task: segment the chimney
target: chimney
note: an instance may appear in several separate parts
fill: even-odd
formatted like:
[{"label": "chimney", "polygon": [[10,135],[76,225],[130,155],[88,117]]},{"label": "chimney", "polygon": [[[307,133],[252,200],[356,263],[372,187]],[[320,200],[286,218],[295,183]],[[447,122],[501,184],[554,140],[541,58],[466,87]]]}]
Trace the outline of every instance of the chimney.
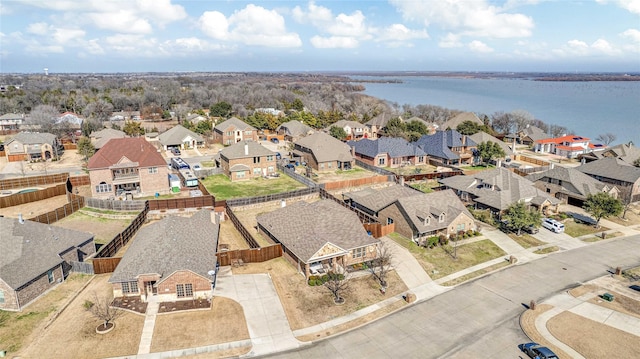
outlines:
[{"label": "chimney", "polygon": [[18,221],[20,224],[24,224],[24,220],[21,212],[20,214],[19,212],[18,217]]},{"label": "chimney", "polygon": [[249,155],[249,149],[248,144],[249,143],[245,142],[244,147],[244,152],[246,156]]},{"label": "chimney", "polygon": [[355,146],[351,146],[351,156],[354,157],[355,157]]},{"label": "chimney", "polygon": [[287,207],[286,206],[286,202],[283,198],[281,201],[281,208]]},{"label": "chimney", "polygon": [[211,222],[215,224],[217,224],[217,219],[218,221],[217,215],[215,211],[211,211],[210,216]]}]

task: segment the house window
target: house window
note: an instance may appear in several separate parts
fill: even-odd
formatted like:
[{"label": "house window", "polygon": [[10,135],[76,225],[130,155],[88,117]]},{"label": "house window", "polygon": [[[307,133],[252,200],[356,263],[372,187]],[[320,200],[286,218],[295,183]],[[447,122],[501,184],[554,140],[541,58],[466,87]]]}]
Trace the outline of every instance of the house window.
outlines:
[{"label": "house window", "polygon": [[439,222],[443,222],[445,218],[445,214],[443,213],[441,214],[440,214],[439,218]]},{"label": "house window", "polygon": [[419,156],[418,158],[418,162],[421,163],[424,161],[424,157],[423,156]]},{"label": "house window", "polygon": [[121,285],[123,294],[130,293],[130,289],[129,284],[128,282],[122,282]]},{"label": "house window", "polygon": [[387,225],[393,224],[394,222],[392,218],[387,218]]},{"label": "house window", "polygon": [[366,248],[362,247],[361,248],[357,248],[352,250],[352,258],[360,258],[365,256],[366,254]]},{"label": "house window", "polygon": [[104,182],[101,182],[100,184],[96,186],[96,193],[108,193],[112,192],[112,185]]},{"label": "house window", "polygon": [[465,225],[464,223],[462,224],[458,224],[456,227],[456,232],[461,232],[465,231]]},{"label": "house window", "polygon": [[49,283],[53,283],[55,279],[54,275],[53,270],[49,270],[47,273],[47,275]]},{"label": "house window", "polygon": [[332,164],[330,161],[328,164],[328,168],[332,168]]},{"label": "house window", "polygon": [[139,290],[137,281],[131,281],[133,282],[129,282],[130,290],[131,293],[139,293]]},{"label": "house window", "polygon": [[267,161],[273,161],[273,155],[268,155],[267,157]]},{"label": "house window", "polygon": [[176,293],[178,298],[191,297],[193,296],[193,290],[191,282],[186,284],[177,284],[176,287]]},{"label": "house window", "polygon": [[233,134],[233,132],[231,131],[229,131],[227,132],[226,133],[227,136],[232,136]]},{"label": "house window", "polygon": [[268,169],[268,173],[272,173],[274,172],[274,168],[273,166],[269,166]]},{"label": "house window", "polygon": [[260,163],[260,157],[253,157],[253,163]]},{"label": "house window", "polygon": [[5,301],[4,291],[0,290],[0,303],[4,303]]},{"label": "house window", "polygon": [[244,134],[250,136],[252,133],[252,131],[245,131]]},{"label": "house window", "polygon": [[158,173],[158,168],[156,167],[149,167],[148,169],[148,173],[150,174],[154,174]]},{"label": "house window", "polygon": [[385,165],[385,158],[379,158],[378,161],[378,165]]},{"label": "house window", "polygon": [[253,169],[253,174],[254,176],[258,175],[257,176],[261,175],[262,171],[262,169],[258,167]]},{"label": "house window", "polygon": [[246,174],[246,171],[238,171],[240,172],[236,172],[236,178],[245,178]]},{"label": "house window", "polygon": [[136,281],[132,281],[130,282],[123,282],[121,283],[122,289],[122,293],[125,294],[135,293],[135,294],[139,293],[138,285]]}]

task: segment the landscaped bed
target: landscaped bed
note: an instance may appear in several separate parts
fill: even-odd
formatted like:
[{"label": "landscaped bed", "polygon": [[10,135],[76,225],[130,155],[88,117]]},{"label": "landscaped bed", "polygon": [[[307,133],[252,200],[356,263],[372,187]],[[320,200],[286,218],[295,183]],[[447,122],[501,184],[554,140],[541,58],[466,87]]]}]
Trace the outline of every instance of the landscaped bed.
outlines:
[{"label": "landscaped bed", "polygon": [[192,310],[205,309],[211,309],[211,301],[207,299],[203,298],[195,298],[190,300],[184,300],[168,302],[161,302],[159,308],[158,313],[170,313],[178,311]]},{"label": "landscaped bed", "polygon": [[142,301],[139,296],[133,297],[119,297],[114,299],[111,305],[120,308],[124,309],[143,314],[146,313],[147,303]]},{"label": "landscaped bed", "polygon": [[253,197],[290,191],[306,187],[304,185],[283,174],[278,177],[270,178],[259,178],[233,182],[226,175],[220,174],[205,178],[202,182],[208,191],[218,200],[222,200],[236,198]]},{"label": "landscaped bed", "polygon": [[414,242],[396,233],[393,233],[388,236],[399,244],[408,249],[421,265],[425,271],[434,280],[487,261],[506,255],[506,253],[488,239],[477,241],[470,243],[456,246],[455,242],[451,242],[445,246],[439,246],[429,249],[417,246]]}]

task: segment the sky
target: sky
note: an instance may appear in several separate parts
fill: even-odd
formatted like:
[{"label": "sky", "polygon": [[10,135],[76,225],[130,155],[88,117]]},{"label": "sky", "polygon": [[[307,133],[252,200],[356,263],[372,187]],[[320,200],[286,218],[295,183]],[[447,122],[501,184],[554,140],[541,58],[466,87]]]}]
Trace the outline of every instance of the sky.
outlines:
[{"label": "sky", "polygon": [[1,0],[0,5],[0,73],[42,73],[46,67],[49,73],[85,73],[199,71],[277,72],[304,71],[442,71],[569,72],[640,72],[640,0],[459,0],[317,1],[119,0]]}]

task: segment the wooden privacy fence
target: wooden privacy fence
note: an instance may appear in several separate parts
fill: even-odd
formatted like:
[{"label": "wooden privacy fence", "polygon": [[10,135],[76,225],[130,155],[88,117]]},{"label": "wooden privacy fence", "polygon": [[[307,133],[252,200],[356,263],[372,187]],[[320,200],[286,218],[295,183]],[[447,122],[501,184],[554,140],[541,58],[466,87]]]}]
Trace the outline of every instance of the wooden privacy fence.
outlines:
[{"label": "wooden privacy fence", "polygon": [[99,258],[112,257],[123,247],[127,244],[130,239],[136,234],[138,230],[146,221],[147,214],[149,210],[149,206],[147,205],[144,210],[139,213],[138,215],[127,228],[114,237],[113,239],[103,246],[100,249],[94,258]]},{"label": "wooden privacy fence", "polygon": [[215,198],[210,195],[204,195],[199,197],[177,198],[169,199],[147,200],[148,204],[149,210],[161,210],[180,209],[191,208],[214,207],[215,202]]},{"label": "wooden privacy fence", "polygon": [[379,176],[356,179],[354,179],[325,183],[323,186],[325,190],[334,190],[351,187],[355,187],[374,184],[383,183],[389,182],[390,176],[379,175]]},{"label": "wooden privacy fence", "polygon": [[121,201],[119,200],[103,200],[89,197],[85,199],[85,206],[100,209],[119,211],[124,211],[133,212],[142,211],[146,206],[146,201],[134,200]]},{"label": "wooden privacy fence", "polygon": [[90,177],[87,175],[81,175],[79,176],[73,176],[69,177],[69,181],[70,181],[72,186],[74,187],[86,185],[90,185]]},{"label": "wooden privacy fence", "polygon": [[70,262],[71,268],[71,272],[87,274],[93,275],[94,274],[94,269],[93,265],[89,262],[84,262],[72,261]]},{"label": "wooden privacy fence", "polygon": [[231,207],[227,207],[226,212],[229,218],[232,222],[234,226],[239,232],[244,239],[251,248],[261,248],[253,236],[244,226],[232,211]]},{"label": "wooden privacy fence", "polygon": [[378,219],[356,208],[349,205],[340,199],[334,196],[325,190],[320,188],[320,197],[324,199],[330,199],[348,209],[356,213],[363,224],[364,223],[378,223]]},{"label": "wooden privacy fence", "polygon": [[29,220],[41,223],[50,224],[55,222],[68,216],[72,214],[84,206],[84,197],[68,194],[69,198],[69,203],[52,211],[45,213],[29,219]]},{"label": "wooden privacy fence", "polygon": [[226,266],[234,264],[239,259],[241,259],[243,263],[253,263],[262,262],[276,258],[281,257],[283,253],[282,248],[280,244],[275,244],[273,245],[259,248],[243,249],[224,251],[216,253],[217,259],[220,266]]},{"label": "wooden privacy fence", "polygon": [[93,268],[94,273],[97,274],[112,273],[120,262],[122,258],[118,257],[107,257],[103,258],[93,258],[91,261]]},{"label": "wooden privacy fence", "polygon": [[55,186],[40,190],[30,192],[22,193],[18,193],[8,196],[0,197],[0,208],[4,208],[8,207],[21,205],[27,203],[44,200],[49,198],[66,194],[66,185],[63,183]]},{"label": "wooden privacy fence", "polygon": [[258,203],[262,203],[286,199],[304,196],[318,192],[317,186],[312,188],[307,188],[301,189],[285,192],[267,195],[252,197],[245,198],[231,199],[226,200],[226,204],[229,206],[242,206],[254,204]]},{"label": "wooden privacy fence", "polygon": [[380,223],[363,223],[364,228],[375,238],[379,238],[387,235],[395,231],[395,224],[384,225]]},{"label": "wooden privacy fence", "polygon": [[412,180],[416,181],[428,179],[427,180],[435,179],[446,178],[463,174],[463,172],[459,170],[454,171],[438,172],[415,174],[403,175],[404,181],[412,181]]},{"label": "wooden privacy fence", "polygon": [[539,159],[523,155],[517,155],[515,156],[515,160],[524,162],[528,162],[539,166],[549,166],[549,162]]},{"label": "wooden privacy fence", "polygon": [[61,174],[56,174],[24,177],[7,179],[0,180],[0,190],[5,190],[17,188],[24,188],[36,186],[41,186],[62,183],[66,182],[67,178],[69,177],[69,173],[59,173]]}]

